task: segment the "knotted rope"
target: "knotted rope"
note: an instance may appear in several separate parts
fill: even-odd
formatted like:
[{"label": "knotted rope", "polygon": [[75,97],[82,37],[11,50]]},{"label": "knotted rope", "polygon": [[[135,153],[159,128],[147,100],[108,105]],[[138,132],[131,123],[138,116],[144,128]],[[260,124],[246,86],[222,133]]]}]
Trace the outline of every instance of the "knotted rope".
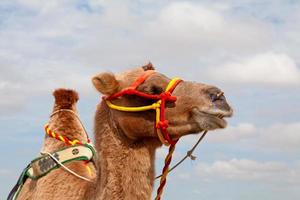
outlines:
[{"label": "knotted rope", "polygon": [[[155,125],[157,135],[162,144],[169,146],[169,150],[168,154],[165,159],[165,164],[162,171],[162,175],[156,178],[161,178],[160,183],[155,200],[160,200],[163,192],[164,187],[166,184],[166,179],[169,172],[171,171],[187,158],[188,156],[193,159],[192,153],[195,147],[190,151],[184,159],[178,163],[174,167],[169,170],[169,168],[175,148],[178,139],[175,140],[171,138],[171,136],[167,129],[168,129],[169,124],[165,117],[166,103],[169,102],[175,103],[177,99],[176,96],[171,95],[174,90],[182,80],[178,78],[173,78],[168,84],[164,92],[158,95],[148,94],[137,90],[137,87],[143,83],[149,76],[155,73],[155,71],[150,70],[147,71],[138,78],[128,87],[112,95],[103,97],[107,104],[109,108],[121,111],[128,112],[140,112],[150,110],[155,110],[156,114],[156,118]],[[113,100],[121,97],[125,95],[133,95],[141,97],[147,99],[156,100],[156,102],[150,105],[145,106],[133,107],[129,107],[125,106],[117,105],[111,102]],[[207,133],[205,131],[204,135]],[[202,140],[201,139],[198,143]]]},{"label": "knotted rope", "polygon": [[[67,145],[75,145],[77,144],[82,145],[84,144],[80,141],[76,139],[72,140],[71,141],[68,137],[60,135],[54,132],[49,128],[49,124],[46,124],[45,127],[45,131],[50,137],[54,138],[63,142]],[[88,143],[90,143],[89,138],[87,142]]]},{"label": "knotted rope", "polygon": [[160,185],[157,190],[157,194],[155,198],[155,200],[160,200],[163,192],[164,187],[166,183],[168,173],[170,172],[169,169],[170,164],[172,160],[172,156],[174,152],[176,144],[178,140],[177,139],[173,145],[172,143],[169,147],[169,151],[168,154],[165,159],[165,164],[163,168],[161,177],[160,181]]}]

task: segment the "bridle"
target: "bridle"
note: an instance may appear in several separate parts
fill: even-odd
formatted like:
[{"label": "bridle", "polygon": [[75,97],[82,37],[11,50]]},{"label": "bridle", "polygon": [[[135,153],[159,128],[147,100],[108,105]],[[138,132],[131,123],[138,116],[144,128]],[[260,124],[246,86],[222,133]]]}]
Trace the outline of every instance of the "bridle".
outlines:
[{"label": "bridle", "polygon": [[[163,192],[163,189],[166,183],[166,179],[169,172],[169,167],[172,159],[172,155],[175,149],[175,146],[178,140],[179,139],[172,139],[167,129],[169,125],[165,117],[165,110],[167,102],[175,103],[177,99],[176,96],[171,95],[174,90],[182,80],[178,78],[173,78],[168,84],[164,91],[158,95],[154,94],[148,94],[137,90],[137,87],[141,85],[148,78],[156,72],[153,70],[147,70],[139,77],[128,87],[116,93],[109,96],[104,96],[103,98],[106,102],[109,108],[120,111],[131,112],[140,112],[150,110],[156,110],[156,115],[155,126],[158,137],[162,144],[169,146],[169,152],[165,159],[165,165],[162,171],[159,188],[157,190],[157,194],[155,200],[160,200]],[[125,95],[133,95],[152,100],[156,100],[156,102],[148,106],[130,107],[115,105],[111,101]]]},{"label": "bridle", "polygon": [[[156,130],[158,137],[162,144],[167,146],[171,145],[175,145],[178,139],[173,140],[170,135],[167,129],[169,125],[167,120],[165,118],[165,107],[167,102],[172,102],[173,104],[177,100],[176,96],[172,96],[172,93],[174,90],[182,80],[178,78],[173,78],[168,84],[164,92],[157,94],[149,94],[142,92],[138,91],[137,88],[140,85],[156,71],[153,70],[149,70],[144,72],[144,74],[138,78],[128,87],[112,95],[103,97],[109,107],[113,109],[121,111],[134,112],[138,112],[150,110],[156,110],[156,117],[155,124]],[[133,95],[152,100],[157,100],[156,102],[148,106],[130,107],[121,106],[113,104],[111,101],[125,95]]]}]

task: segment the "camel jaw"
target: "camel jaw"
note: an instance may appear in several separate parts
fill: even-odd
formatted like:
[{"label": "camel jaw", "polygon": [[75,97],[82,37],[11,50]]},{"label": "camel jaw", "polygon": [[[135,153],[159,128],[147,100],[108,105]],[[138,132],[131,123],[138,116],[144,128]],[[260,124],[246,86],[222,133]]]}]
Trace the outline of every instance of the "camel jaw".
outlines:
[{"label": "camel jaw", "polygon": [[195,108],[192,110],[192,114],[193,118],[202,130],[207,130],[222,129],[226,127],[227,125],[227,123],[225,119],[223,118],[227,117],[231,117],[233,113],[232,109],[231,109],[228,111],[226,111],[218,109],[207,109],[205,110],[197,108]]}]

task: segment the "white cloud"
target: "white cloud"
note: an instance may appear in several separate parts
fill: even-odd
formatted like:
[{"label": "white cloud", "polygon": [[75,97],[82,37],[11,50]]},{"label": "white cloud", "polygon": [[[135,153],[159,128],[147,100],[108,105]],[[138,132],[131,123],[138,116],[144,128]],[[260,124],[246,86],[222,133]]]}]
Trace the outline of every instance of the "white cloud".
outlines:
[{"label": "white cloud", "polygon": [[[219,63],[224,57],[239,54],[246,54],[250,52],[254,52],[258,49],[266,49],[271,45],[270,32],[267,25],[253,18],[240,19],[225,12],[208,4],[204,4],[193,2],[175,2],[159,4],[155,6],[145,5],[142,13],[140,5],[132,3],[128,4],[124,3],[122,6],[114,1],[104,4],[100,1],[99,5],[103,7],[100,15],[89,15],[84,22],[89,25],[84,30],[83,41],[73,49],[79,60],[89,64],[89,65],[132,66],[149,60],[153,61],[155,65],[163,65],[166,70],[176,67],[177,71],[187,74],[196,66],[200,67],[199,63]],[[201,65],[201,73],[205,66]]]},{"label": "white cloud", "polygon": [[[75,89],[81,94],[84,95],[94,93],[93,87],[90,80],[91,74],[85,72],[83,73],[79,73],[76,68],[68,67],[68,64],[64,64],[63,62],[58,63],[48,62],[43,63],[50,68],[46,70],[39,70],[37,63],[35,67],[30,66],[20,71],[18,66],[14,66],[8,69],[6,68],[0,68],[0,76],[2,80],[0,82],[0,91],[1,95],[0,104],[0,112],[5,112],[10,111],[10,113],[18,110],[28,103],[28,99],[33,98],[37,96],[52,96],[52,91],[57,88],[62,88],[60,87]],[[22,77],[19,79],[20,75]]]},{"label": "white cloud", "polygon": [[209,140],[215,142],[223,142],[230,143],[239,141],[240,142],[245,139],[253,138],[253,137],[257,136],[256,132],[257,130],[255,126],[253,124],[249,123],[241,123],[236,126],[230,126],[223,130],[219,131],[217,132],[219,133],[211,133],[209,137],[210,137]]},{"label": "white cloud", "polygon": [[[160,19],[162,23],[172,28],[175,33],[179,33],[184,34],[190,33],[189,31],[196,31],[196,35],[200,31],[212,32],[219,31],[223,28],[224,24],[224,19],[219,13],[200,5],[190,3],[186,2],[178,2],[171,4],[163,10],[160,15]],[[189,30],[188,33],[187,29]]]},{"label": "white cloud", "polygon": [[52,1],[47,1],[31,0],[17,0],[17,2],[21,5],[34,9],[39,10],[43,10],[47,8],[50,9],[57,8],[60,1],[61,2],[66,2],[65,0],[61,1],[54,0]]},{"label": "white cloud", "polygon": [[[1,92],[10,93],[9,97],[12,101],[0,103],[3,110],[10,103],[11,107],[17,107],[28,99],[32,94],[43,95],[51,89],[58,86],[79,88],[80,92],[93,89],[90,83],[91,74],[108,69],[115,71],[142,64],[151,60],[162,72],[179,75],[194,79],[207,80],[206,72],[209,65],[220,65],[232,57],[244,57],[255,53],[259,50],[268,50],[274,41],[272,41],[270,25],[250,15],[246,16],[236,15],[230,12],[233,5],[229,2],[212,4],[187,1],[181,2],[168,2],[158,3],[153,6],[140,6],[151,2],[133,3],[129,1],[108,1],[96,0],[85,2],[86,6],[91,7],[92,12],[84,12],[78,8],[77,2],[67,0],[46,2],[42,3],[36,0],[18,0],[11,4],[19,5],[11,8],[14,14],[2,21],[6,25],[0,28],[0,68],[10,69],[10,73],[1,80]],[[279,64],[285,64],[296,72],[293,61],[287,56],[279,56]],[[295,81],[297,75],[291,77],[292,71],[288,73],[289,82]],[[277,79],[277,75],[268,79],[270,81]],[[283,83],[287,78],[282,78]],[[201,67],[195,69],[195,65]],[[16,87],[21,87],[17,91]],[[69,76],[65,75],[69,72]]]},{"label": "white cloud", "polygon": [[270,127],[263,129],[260,130],[260,133],[259,142],[262,147],[268,146],[274,148],[274,149],[291,150],[291,151],[300,150],[300,123],[298,122],[299,123],[283,124],[276,124]]},{"label": "white cloud", "polygon": [[258,48],[265,49],[266,45],[270,44],[270,33],[267,25],[252,18],[239,19],[208,4],[204,4],[192,2],[172,2],[161,9],[159,15],[149,22],[148,27],[145,23],[144,36],[149,47],[153,43],[157,46],[156,51],[160,51],[165,54],[167,52],[171,55],[177,54],[172,59],[184,59],[188,62],[188,58],[193,58],[193,62],[197,62],[197,59],[206,60],[207,56],[210,58],[214,57],[214,60],[230,53],[237,53],[253,51]]},{"label": "white cloud", "polygon": [[210,73],[213,78],[217,80],[221,80],[226,82],[255,84],[288,85],[300,85],[300,71],[297,66],[293,59],[288,56],[289,55],[274,53],[266,53],[264,54],[260,54],[253,57],[243,59],[238,62],[231,62],[210,70]]},{"label": "white cloud", "polygon": [[290,166],[283,162],[279,162],[269,161],[259,162],[254,160],[242,159],[233,159],[229,160],[222,160],[216,161],[210,164],[206,163],[201,163],[196,167],[196,171],[199,176],[203,177],[207,181],[213,181],[222,179],[227,180],[255,181],[261,183],[265,183],[274,184],[274,182],[279,183],[285,184],[287,183],[291,184],[300,183],[300,163],[296,162],[295,164]]},{"label": "white cloud", "polygon": [[264,127],[258,127],[253,124],[247,123],[242,123],[235,126],[230,126],[224,130],[218,131],[211,133],[207,139],[210,142],[226,144],[239,145],[242,147],[257,149],[258,146],[260,150],[271,150],[293,152],[300,152],[300,122],[295,122],[297,123],[279,124],[279,123]]}]

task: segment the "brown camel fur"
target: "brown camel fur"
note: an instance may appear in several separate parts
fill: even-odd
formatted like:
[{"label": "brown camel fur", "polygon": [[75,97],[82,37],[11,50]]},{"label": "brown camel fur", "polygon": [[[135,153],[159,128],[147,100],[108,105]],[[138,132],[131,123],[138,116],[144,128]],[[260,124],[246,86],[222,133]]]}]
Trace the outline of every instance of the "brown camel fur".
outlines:
[{"label": "brown camel fur", "polygon": [[[90,191],[96,200],[149,200],[153,189],[154,177],[155,152],[157,148],[161,146],[154,127],[155,117],[155,111],[135,112],[137,113],[124,112],[110,109],[103,100],[98,106],[95,117],[95,146],[99,155],[99,165],[100,169],[95,191]],[[176,103],[168,103],[166,107],[166,118],[169,122],[169,131],[172,138],[179,138],[184,135],[198,133],[204,130],[212,130],[226,127],[226,122],[222,117],[230,117],[233,112],[223,95],[219,96],[216,94],[222,94],[220,89],[212,86],[194,82],[185,81],[179,84],[176,88],[173,93],[177,98]],[[110,95],[128,86],[146,70],[152,70],[153,66],[150,64],[120,74],[104,73],[95,76],[92,81],[97,90],[105,95]],[[137,88],[139,91],[151,94],[158,94],[162,92],[167,85],[170,79],[161,73],[157,72],[152,75],[141,85]],[[123,97],[113,101],[114,105],[133,106],[151,105],[153,101],[134,96],[123,96]]]},{"label": "brown camel fur", "polygon": [[[61,168],[60,168],[50,172],[50,173],[36,181],[35,180],[27,179],[19,195],[18,200],[70,200],[68,199],[77,200],[86,199],[85,194],[88,187],[92,187],[92,184],[73,175]],[[71,140],[77,139],[85,143],[87,142],[87,138],[83,128],[74,114],[67,112],[59,112],[52,116],[49,121],[49,128],[56,133],[67,137]],[[77,92],[72,90],[58,89],[53,93],[55,100],[53,111],[54,112],[60,109],[70,109],[77,113],[76,104],[79,98]],[[87,163],[92,170],[92,175],[89,174],[86,168],[84,161],[73,161],[66,164],[67,167],[80,175],[94,180],[96,176],[96,171],[93,163]],[[42,150],[42,152],[52,152],[60,149],[66,146],[66,144],[54,138],[50,137],[46,134]]]}]

